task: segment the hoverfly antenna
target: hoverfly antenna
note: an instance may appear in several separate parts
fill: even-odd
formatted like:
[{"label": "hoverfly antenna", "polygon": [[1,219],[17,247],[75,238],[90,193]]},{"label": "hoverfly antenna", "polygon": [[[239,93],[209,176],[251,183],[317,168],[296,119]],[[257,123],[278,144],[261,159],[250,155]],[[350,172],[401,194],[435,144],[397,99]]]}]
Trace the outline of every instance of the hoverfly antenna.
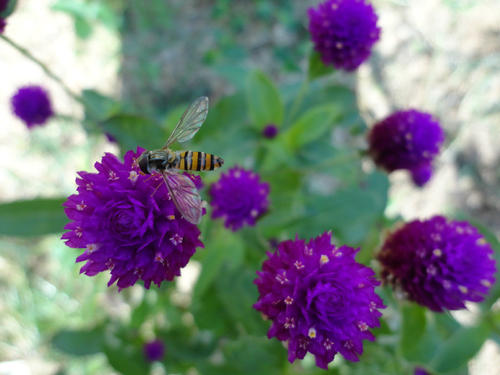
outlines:
[{"label": "hoverfly antenna", "polygon": [[139,158],[138,163],[140,170],[145,174],[149,174],[149,154],[148,152],[144,152]]}]

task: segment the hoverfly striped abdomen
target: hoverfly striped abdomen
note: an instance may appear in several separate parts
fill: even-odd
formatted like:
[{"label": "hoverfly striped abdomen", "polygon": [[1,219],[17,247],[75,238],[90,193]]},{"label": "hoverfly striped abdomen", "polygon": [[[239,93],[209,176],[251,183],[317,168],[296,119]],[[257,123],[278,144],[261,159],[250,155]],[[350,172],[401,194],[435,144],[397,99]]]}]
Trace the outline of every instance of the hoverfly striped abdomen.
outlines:
[{"label": "hoverfly striped abdomen", "polygon": [[177,152],[177,156],[173,168],[181,170],[196,171],[209,171],[213,170],[222,166],[224,162],[223,159],[215,155],[209,153],[194,151],[181,151]]}]

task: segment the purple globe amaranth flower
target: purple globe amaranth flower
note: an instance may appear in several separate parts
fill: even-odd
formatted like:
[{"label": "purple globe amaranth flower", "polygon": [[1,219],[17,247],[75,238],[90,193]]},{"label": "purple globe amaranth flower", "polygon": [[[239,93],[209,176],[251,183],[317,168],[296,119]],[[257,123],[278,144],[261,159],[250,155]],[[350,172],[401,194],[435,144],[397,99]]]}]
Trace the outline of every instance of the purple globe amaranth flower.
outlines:
[{"label": "purple globe amaranth flower", "polygon": [[465,301],[481,302],[495,281],[496,267],[492,248],[475,228],[465,221],[452,221],[440,216],[435,216],[427,220],[417,220],[409,222],[392,233],[386,238],[378,257],[382,265],[382,276],[385,281],[404,291],[409,299],[427,307],[434,311],[440,312],[446,309],[453,310],[465,308]]},{"label": "purple globe amaranth flower", "polygon": [[163,359],[165,352],[165,347],[164,343],[160,340],[157,339],[144,344],[143,348],[143,352],[145,357],[148,362],[160,361]]},{"label": "purple globe amaranth flower", "polygon": [[265,182],[260,182],[260,178],[257,173],[238,167],[234,167],[221,175],[219,181],[212,185],[209,191],[211,198],[211,206],[213,207],[212,218],[224,218],[226,227],[236,231],[246,224],[251,226],[255,225],[257,219],[265,213],[266,213],[269,205],[268,196],[270,189],[269,184]]},{"label": "purple globe amaranth flower", "polygon": [[30,128],[36,125],[42,125],[54,114],[51,106],[51,102],[47,91],[42,87],[34,85],[22,86],[12,97],[11,102],[13,111],[17,117],[18,117]]},{"label": "purple globe amaranth flower", "polygon": [[267,124],[262,131],[262,134],[265,138],[272,139],[276,137],[278,133],[278,127],[274,124]]},{"label": "purple globe amaranth flower", "polygon": [[368,134],[369,152],[375,163],[382,168],[390,172],[400,169],[405,169],[409,170],[415,183],[419,186],[424,185],[430,178],[432,174],[432,162],[435,156],[439,153],[441,145],[444,139],[444,133],[438,121],[430,114],[411,109],[396,112],[374,125]]},{"label": "purple globe amaranth flower", "polygon": [[380,36],[380,29],[377,25],[378,18],[371,4],[358,0],[328,0],[319,4],[317,8],[308,9],[309,21],[309,30],[315,50],[319,53],[324,64],[333,66],[338,69],[344,69],[352,72],[370,56],[372,47]]},{"label": "purple globe amaranth flower", "polygon": [[[120,290],[135,284],[140,278],[148,289],[152,281],[159,286],[165,280],[171,280],[180,274],[180,269],[185,266],[198,247],[204,247],[199,238],[200,232],[197,226],[184,219],[175,206],[160,175],[145,176],[141,173],[136,161],[144,150],[138,147],[137,152],[129,151],[125,154],[123,163],[114,155],[107,153],[95,166],[97,173],[79,172],[79,176],[76,180],[78,193],[70,196],[64,204],[66,213],[71,221],[64,228],[70,230],[62,236],[67,246],[75,248],[85,248],[84,253],[77,257],[77,262],[86,261],[79,272],[92,276],[110,269],[111,275],[108,286],[116,282]],[[197,176],[191,176],[197,188],[201,188],[201,179]]]},{"label": "purple globe amaranth flower", "polygon": [[293,362],[297,358],[302,359],[308,351],[315,356],[317,365],[325,369],[337,353],[341,353],[347,360],[356,361],[363,350],[362,339],[375,340],[369,329],[379,325],[380,309],[384,308],[381,298],[375,294],[374,289],[379,283],[371,269],[356,262],[354,258],[358,250],[347,246],[336,247],[331,242],[331,233],[327,232],[308,242],[298,239],[281,242],[276,252],[270,253],[255,281],[260,295],[254,307],[273,323],[267,335],[287,342],[289,362]]}]

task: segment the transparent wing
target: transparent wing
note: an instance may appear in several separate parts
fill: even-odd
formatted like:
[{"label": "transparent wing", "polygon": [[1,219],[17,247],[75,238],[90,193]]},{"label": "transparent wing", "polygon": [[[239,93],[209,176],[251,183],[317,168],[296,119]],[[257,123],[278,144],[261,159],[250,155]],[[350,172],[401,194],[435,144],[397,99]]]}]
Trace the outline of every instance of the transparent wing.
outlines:
[{"label": "transparent wing", "polygon": [[202,201],[197,189],[191,179],[187,176],[168,171],[164,171],[163,175],[166,185],[174,203],[185,219],[194,224],[199,224],[202,214]]},{"label": "transparent wing", "polygon": [[168,147],[175,142],[185,142],[191,139],[201,127],[207,116],[209,101],[208,97],[203,96],[195,100],[186,110],[180,119],[172,133],[166,142],[164,148]]}]

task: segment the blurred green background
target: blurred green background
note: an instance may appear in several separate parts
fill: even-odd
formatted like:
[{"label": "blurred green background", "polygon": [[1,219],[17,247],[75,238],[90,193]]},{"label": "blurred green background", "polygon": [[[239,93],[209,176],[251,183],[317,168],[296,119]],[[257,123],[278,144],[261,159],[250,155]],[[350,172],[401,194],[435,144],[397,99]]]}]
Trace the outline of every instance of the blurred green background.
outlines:
[{"label": "blurred green background", "polygon": [[[312,357],[291,366],[285,363],[286,352],[278,341],[262,338],[268,326],[250,307],[257,297],[252,281],[267,249],[267,238],[310,237],[332,228],[339,243],[363,246],[357,260],[369,265],[381,235],[398,218],[410,219],[440,213],[471,219],[487,231],[494,246],[500,232],[500,150],[500,83],[499,68],[500,2],[467,0],[375,1],[383,33],[371,59],[354,75],[335,73],[315,78],[324,72],[310,58],[306,10],[318,1],[252,0],[149,0],[24,0],[10,18],[5,34],[25,47],[57,73],[76,92],[83,92],[85,107],[73,101],[36,66],[0,40],[0,124],[0,200],[4,202],[39,197],[56,199],[49,207],[59,207],[59,197],[73,193],[76,170],[90,171],[105,151],[120,153],[118,146],[107,141],[102,132],[110,131],[126,149],[138,140],[145,147],[159,147],[158,136],[166,137],[188,102],[201,95],[210,95],[212,105],[208,119],[191,147],[223,156],[227,166],[238,164],[259,169],[263,179],[272,183],[272,213],[255,227],[232,235],[219,222],[203,221],[202,231],[207,248],[199,251],[178,281],[146,292],[140,284],[118,294],[115,288],[106,289],[107,275],[88,278],[78,274],[79,266],[73,262],[79,252],[64,246],[57,235],[24,237],[0,236],[0,374],[60,374],[161,373],[202,374],[242,373],[317,374]],[[468,312],[438,315],[393,300],[390,292],[384,289],[389,325],[380,328],[378,344],[366,344],[362,363],[351,365],[337,357],[332,374],[407,374],[415,364],[432,362],[445,373],[449,358],[455,358],[460,349],[452,346],[461,336],[471,347],[449,373],[500,374],[500,336],[473,324],[480,314],[473,305]],[[366,127],[396,108],[416,107],[437,115],[447,133],[446,147],[436,166],[435,178],[423,189],[416,189],[403,172],[387,177],[358,157]],[[10,113],[8,102],[17,86],[31,82],[48,87],[59,118],[30,132]],[[8,225],[30,232],[44,217],[51,228],[61,228],[65,219],[39,205],[38,215],[23,216],[19,207],[0,212],[4,234]],[[138,348],[157,335],[167,344],[165,363],[147,367]],[[258,130],[270,120],[277,121],[283,130],[276,141],[263,140]],[[127,123],[148,125],[151,132],[126,132]],[[443,348],[436,359],[428,350],[437,346]],[[206,185],[218,178],[216,174],[204,175]],[[313,123],[317,132],[306,131]],[[467,360],[481,348],[473,361]]]}]

